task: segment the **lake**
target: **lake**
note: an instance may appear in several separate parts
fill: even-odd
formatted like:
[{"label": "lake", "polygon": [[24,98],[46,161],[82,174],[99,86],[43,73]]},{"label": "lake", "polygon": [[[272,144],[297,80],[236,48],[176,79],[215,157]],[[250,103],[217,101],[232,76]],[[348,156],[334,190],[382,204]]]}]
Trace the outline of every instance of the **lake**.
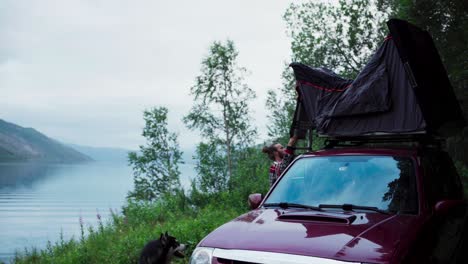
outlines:
[{"label": "lake", "polygon": [[[133,188],[133,180],[131,168],[124,163],[100,162],[71,165],[67,164],[10,163],[0,163],[0,262],[8,262],[14,255],[15,251],[33,247],[44,249],[48,241],[54,242],[59,241],[61,232],[65,240],[73,237],[80,239],[80,228],[79,219],[82,218],[85,226],[97,226],[98,221],[97,217],[98,213],[104,222],[110,220],[110,209],[119,212],[124,203],[127,192]],[[193,174],[193,165],[184,164],[179,167],[182,173],[181,182],[184,187],[188,187],[190,183],[189,179]]]}]

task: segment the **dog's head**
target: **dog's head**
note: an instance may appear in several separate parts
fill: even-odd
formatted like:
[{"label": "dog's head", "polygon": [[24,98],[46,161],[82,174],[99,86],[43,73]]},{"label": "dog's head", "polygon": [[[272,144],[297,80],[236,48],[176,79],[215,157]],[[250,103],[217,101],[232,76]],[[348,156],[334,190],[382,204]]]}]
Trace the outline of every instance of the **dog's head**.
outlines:
[{"label": "dog's head", "polygon": [[180,258],[184,258],[185,256],[183,252],[184,251],[186,247],[184,244],[180,244],[176,239],[175,237],[171,236],[166,232],[160,236],[160,240],[164,248],[168,249],[169,251],[168,255],[172,256],[172,255]]}]

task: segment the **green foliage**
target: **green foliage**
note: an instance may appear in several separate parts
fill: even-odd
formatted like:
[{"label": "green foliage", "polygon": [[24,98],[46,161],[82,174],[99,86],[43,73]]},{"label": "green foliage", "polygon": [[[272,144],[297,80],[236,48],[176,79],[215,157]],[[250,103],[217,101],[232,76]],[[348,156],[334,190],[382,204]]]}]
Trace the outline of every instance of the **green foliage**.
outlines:
[{"label": "green foliage", "polygon": [[293,60],[315,67],[326,67],[346,77],[354,77],[361,70],[382,40],[386,34],[385,23],[388,17],[388,13],[378,10],[376,1],[360,0],[355,1],[345,0],[339,0],[338,5],[327,2],[320,2],[316,1],[299,4],[291,4],[284,16],[292,42]]},{"label": "green foliage", "polygon": [[217,192],[221,190],[225,190],[227,187],[228,179],[226,155],[220,148],[221,147],[213,142],[204,143],[202,142],[197,146],[196,151],[195,159],[197,163],[195,167],[198,173],[199,177],[195,180],[201,191],[209,193]]},{"label": "green foliage", "polygon": [[197,77],[195,85],[191,89],[191,93],[194,97],[194,105],[188,115],[184,117],[184,121],[190,129],[199,129],[206,143],[201,143],[197,149],[197,157],[199,161],[197,168],[200,179],[197,181],[205,191],[222,191],[225,187],[228,180],[233,174],[235,158],[235,151],[250,144],[256,133],[250,123],[248,102],[255,98],[255,94],[244,82],[245,69],[237,65],[237,59],[238,53],[232,41],[229,40],[225,43],[215,42],[211,45],[209,55],[202,62],[201,74]]},{"label": "green foliage", "polygon": [[124,207],[124,215],[114,215],[113,221],[99,226],[96,230],[90,229],[85,240],[79,240],[59,241],[54,244],[49,244],[45,250],[29,249],[18,253],[12,263],[54,263],[58,264],[91,263],[137,263],[140,251],[147,242],[158,238],[160,234],[166,231],[188,246],[185,259],[177,261],[175,263],[187,263],[188,258],[199,241],[214,229],[237,216],[245,210],[232,207],[233,196],[226,192],[221,195],[209,196],[210,204],[203,207],[194,208],[193,206],[185,207],[179,206],[186,201],[187,197],[181,195],[165,196],[164,201],[152,202],[143,201],[130,203]]},{"label": "green foliage", "polygon": [[267,95],[266,106],[268,110],[267,119],[268,117],[269,123],[267,126],[268,131],[268,135],[270,138],[274,138],[280,141],[286,141],[289,136],[289,130],[292,123],[292,119],[295,107],[296,99],[286,98],[283,95],[287,94],[289,95],[293,89],[290,85],[290,91],[279,91],[283,93],[280,96],[275,90],[269,90]]},{"label": "green foliage", "polygon": [[238,196],[237,200],[244,203],[249,194],[254,193],[261,193],[265,194],[268,190],[269,184],[267,174],[268,176],[268,171],[271,161],[267,159],[264,153],[261,152],[261,147],[255,146],[253,147],[246,148],[237,153],[238,159],[236,171],[229,183],[229,188],[230,192]]},{"label": "green foliage", "polygon": [[197,77],[196,83],[191,89],[191,94],[194,95],[195,103],[190,112],[184,119],[190,129],[199,129],[203,137],[227,147],[241,146],[250,143],[255,132],[250,125],[248,102],[255,98],[255,93],[244,82],[244,76],[246,73],[246,69],[238,66],[236,61],[238,54],[233,42],[229,40],[224,44],[220,42],[214,42],[210,48],[210,53],[202,62],[201,75]]},{"label": "green foliage", "polygon": [[182,153],[179,149],[176,133],[169,132],[167,125],[167,108],[161,107],[157,107],[144,112],[145,125],[142,135],[146,138],[147,142],[145,146],[140,146],[139,152],[133,152],[129,153],[129,162],[133,169],[134,175],[134,190],[128,194],[128,198],[139,200],[146,200],[150,201],[155,200],[165,193],[169,193],[174,194],[180,187],[179,177],[180,173],[178,164],[182,163],[181,158]]},{"label": "green foliage", "polygon": [[459,161],[454,163],[457,169],[459,175],[460,175],[462,183],[464,188],[464,192],[465,196],[468,196],[468,166],[462,162]]},{"label": "green foliage", "polygon": [[[364,66],[386,34],[385,23],[389,16],[391,9],[382,7],[378,10],[378,2],[365,0],[350,1],[341,0],[336,4],[329,2],[314,1],[298,4],[294,3],[289,6],[284,15],[288,33],[291,39],[292,61],[300,62],[313,67],[326,67],[345,77],[353,78]],[[283,85],[279,90],[279,94],[275,91],[269,91],[266,104],[269,111],[268,119],[269,119],[268,131],[271,138],[279,138],[284,141],[289,137],[289,128],[291,124],[296,102],[296,95],[293,74],[288,67],[283,72]]]},{"label": "green foliage", "polygon": [[459,174],[462,178],[464,180],[468,182],[468,166],[465,164],[461,162],[456,162],[455,164],[457,168]]}]

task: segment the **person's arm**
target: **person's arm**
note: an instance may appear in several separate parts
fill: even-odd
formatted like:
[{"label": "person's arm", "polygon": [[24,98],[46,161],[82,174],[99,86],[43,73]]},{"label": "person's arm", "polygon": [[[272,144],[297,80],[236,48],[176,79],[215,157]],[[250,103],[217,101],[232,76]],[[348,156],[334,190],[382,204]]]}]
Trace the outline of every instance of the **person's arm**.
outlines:
[{"label": "person's arm", "polygon": [[289,165],[294,159],[295,157],[294,153],[295,147],[294,147],[297,141],[297,136],[292,136],[294,137],[291,137],[286,148],[285,153],[285,154],[282,161],[279,165],[279,171],[277,176],[278,178]]}]

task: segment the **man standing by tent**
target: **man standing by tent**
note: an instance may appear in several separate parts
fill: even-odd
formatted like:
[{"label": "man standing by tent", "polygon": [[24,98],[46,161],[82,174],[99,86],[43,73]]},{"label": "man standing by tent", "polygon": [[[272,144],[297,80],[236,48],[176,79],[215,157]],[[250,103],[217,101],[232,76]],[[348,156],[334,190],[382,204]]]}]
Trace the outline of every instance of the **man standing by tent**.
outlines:
[{"label": "man standing by tent", "polygon": [[297,136],[292,136],[289,141],[285,149],[280,143],[274,143],[269,146],[265,146],[262,150],[262,152],[266,153],[273,162],[271,166],[269,171],[269,175],[270,187],[273,185],[282,173],[288,166],[293,160],[295,156],[294,153],[295,145],[297,141]]}]

